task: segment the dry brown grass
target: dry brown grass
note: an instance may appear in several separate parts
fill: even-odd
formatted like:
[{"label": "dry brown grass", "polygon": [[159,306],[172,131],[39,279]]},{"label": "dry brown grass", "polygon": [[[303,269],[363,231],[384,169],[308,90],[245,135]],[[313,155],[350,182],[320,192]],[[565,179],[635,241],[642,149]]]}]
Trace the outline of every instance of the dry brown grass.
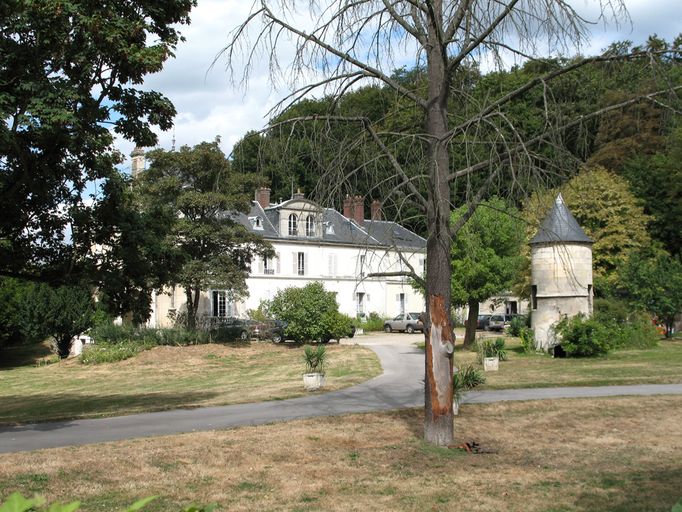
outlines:
[{"label": "dry brown grass", "polygon": [[25,493],[42,492],[51,500],[83,499],[85,510],[116,510],[142,496],[162,495],[148,510],[175,510],[192,502],[217,502],[223,510],[360,510],[557,511],[669,511],[682,495],[682,397],[626,398],[586,399],[462,406],[462,414],[456,421],[457,443],[474,440],[493,453],[476,455],[424,445],[421,438],[421,412],[415,410],[392,413],[325,418],[215,432],[189,434],[0,456],[0,496],[17,489]]},{"label": "dry brown grass", "polygon": [[[66,360],[47,366],[22,366],[0,370],[0,424],[106,416],[176,408],[221,405],[291,398],[305,394],[301,378],[305,368],[302,347],[288,344],[253,343],[249,344],[212,344],[180,347],[159,346],[121,362],[84,366],[75,359]],[[328,350],[327,383],[325,390],[330,391],[362,382],[382,372],[376,355],[368,348],[352,345],[330,346]]]}]

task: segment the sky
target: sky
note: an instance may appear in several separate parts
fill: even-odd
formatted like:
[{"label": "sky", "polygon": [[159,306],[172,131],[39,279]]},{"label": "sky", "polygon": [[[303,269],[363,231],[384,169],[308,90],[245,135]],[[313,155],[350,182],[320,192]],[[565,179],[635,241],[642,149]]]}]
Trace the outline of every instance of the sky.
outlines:
[{"label": "sky", "polygon": [[[247,86],[234,86],[223,59],[219,59],[212,65],[221,49],[227,44],[230,32],[248,16],[252,2],[247,0],[198,0],[198,5],[191,13],[191,25],[180,28],[187,41],[178,45],[175,58],[168,61],[162,71],[146,78],[144,87],[165,94],[173,103],[177,111],[174,131],[159,132],[159,148],[170,149],[175,135],[176,145],[193,145],[203,141],[211,141],[220,136],[222,150],[228,155],[234,145],[247,131],[262,129],[268,122],[268,112],[287,92],[286,87],[281,85],[273,89],[268,79],[268,70],[265,61],[255,68]],[[619,25],[599,23],[593,26],[591,39],[581,53],[594,55],[614,41],[630,40],[638,44],[654,33],[669,41],[682,32],[682,0],[624,0],[629,12],[630,20]],[[571,0],[572,5],[590,21],[598,18],[597,0]],[[118,138],[115,146],[128,157],[133,148],[133,143]],[[129,157],[122,167],[129,171],[130,162]],[[288,58],[285,48],[283,55]]]}]

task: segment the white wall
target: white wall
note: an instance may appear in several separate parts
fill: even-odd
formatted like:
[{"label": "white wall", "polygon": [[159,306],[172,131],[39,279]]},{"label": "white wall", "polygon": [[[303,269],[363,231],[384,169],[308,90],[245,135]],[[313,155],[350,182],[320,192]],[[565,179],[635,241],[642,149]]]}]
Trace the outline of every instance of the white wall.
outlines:
[{"label": "white wall", "polygon": [[[395,251],[309,242],[303,243],[277,241],[272,244],[279,257],[270,263],[273,274],[266,274],[262,259],[254,258],[251,274],[247,281],[250,296],[235,305],[235,316],[246,317],[248,309],[256,309],[262,300],[269,300],[280,290],[291,286],[302,287],[311,282],[322,282],[326,290],[336,292],[341,312],[354,317],[358,310],[358,293],[363,293],[363,309],[366,314],[375,312],[382,316],[392,317],[400,313],[400,295],[404,294],[405,311],[421,312],[425,308],[423,296],[411,286],[405,277],[366,277],[371,272],[393,272],[406,269]],[[176,287],[173,300],[171,289],[165,289],[153,297],[153,312],[149,324],[155,327],[167,327],[173,324],[168,315],[173,304],[178,312],[185,308],[186,301],[183,288]],[[417,272],[422,272],[425,254],[418,252],[403,252],[403,256]],[[210,291],[206,290],[202,295],[198,314],[212,315]],[[297,253],[304,253],[304,275],[298,275]]]}]

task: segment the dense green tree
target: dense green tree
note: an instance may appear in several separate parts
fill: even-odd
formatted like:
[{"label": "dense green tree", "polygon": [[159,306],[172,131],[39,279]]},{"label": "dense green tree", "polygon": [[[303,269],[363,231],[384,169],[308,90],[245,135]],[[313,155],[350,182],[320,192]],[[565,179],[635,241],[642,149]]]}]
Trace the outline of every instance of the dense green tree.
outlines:
[{"label": "dense green tree", "polygon": [[62,286],[54,288],[44,284],[40,284],[33,289],[33,293],[25,298],[24,309],[32,308],[33,314],[22,319],[26,326],[26,330],[32,330],[39,328],[51,337],[53,350],[61,358],[68,358],[74,337],[84,332],[92,326],[95,309],[92,292],[89,288],[80,286]]},{"label": "dense green tree", "polygon": [[[465,345],[474,343],[479,304],[494,295],[509,289],[518,276],[522,263],[521,246],[524,240],[524,224],[517,209],[500,198],[492,198],[481,203],[469,220],[456,236],[452,248],[452,293],[453,303],[459,305],[467,305],[469,312],[466,324]],[[455,223],[467,213],[467,207],[461,207],[453,212],[452,222]]]},{"label": "dense green tree", "polygon": [[682,262],[679,257],[672,257],[666,254],[651,255],[644,252],[632,254],[626,263],[620,269],[620,284],[636,307],[642,308],[656,315],[666,326],[666,337],[672,337],[675,319],[682,311]]},{"label": "dense green tree", "polygon": [[311,341],[326,341],[330,337],[338,338],[347,336],[350,329],[350,323],[348,319],[339,313],[335,292],[326,291],[320,282],[312,282],[303,287],[288,287],[278,292],[268,305],[269,313],[275,317],[287,322],[286,337],[300,342]]},{"label": "dense green tree", "polygon": [[[642,205],[632,193],[626,180],[605,168],[597,166],[593,168],[585,168],[560,188],[537,193],[528,199],[524,204],[523,215],[528,223],[528,236],[532,237],[544,218],[551,208],[557,195],[561,192],[568,207],[584,231],[593,241],[593,272],[595,280],[595,293],[604,294],[614,287],[617,281],[617,270],[626,261],[630,254],[652,246],[652,240],[646,228],[651,218],[643,212]],[[526,279],[530,278],[527,272]]]},{"label": "dense green tree", "polygon": [[627,178],[634,193],[643,203],[645,212],[653,217],[648,228],[652,238],[658,240],[672,255],[679,255],[682,248],[682,231],[679,226],[682,218],[682,129],[676,129],[661,146],[657,146],[657,151],[654,155],[639,154],[626,161],[621,174]]},{"label": "dense green tree", "polygon": [[189,22],[188,14],[196,0],[130,0],[114,2],[97,2],[81,0],[8,0],[0,3],[0,180],[0,203],[4,207],[0,222],[0,274],[63,282],[87,266],[91,239],[93,207],[84,195],[87,186],[95,180],[107,180],[113,173],[122,156],[113,147],[114,132],[147,147],[156,143],[152,127],[170,129],[175,111],[170,101],[160,93],[137,88],[147,74],[159,71],[180,40],[178,26]]},{"label": "dense green tree", "polygon": [[178,151],[153,150],[146,155],[151,165],[139,179],[138,187],[143,211],[167,226],[168,232],[165,241],[171,283],[184,287],[187,303],[187,328],[195,328],[201,290],[215,288],[226,290],[233,299],[245,296],[248,292],[245,281],[254,255],[274,256],[271,246],[259,236],[252,233],[238,221],[237,214],[249,211],[252,192],[262,179],[258,175],[235,172],[219,147],[219,139],[211,143],[201,143],[193,147],[184,146]]}]

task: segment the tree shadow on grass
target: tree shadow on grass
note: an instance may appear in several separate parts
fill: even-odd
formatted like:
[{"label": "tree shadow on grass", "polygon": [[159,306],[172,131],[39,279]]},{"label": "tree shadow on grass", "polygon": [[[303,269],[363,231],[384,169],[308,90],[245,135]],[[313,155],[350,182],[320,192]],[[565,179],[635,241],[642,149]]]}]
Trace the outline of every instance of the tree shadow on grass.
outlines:
[{"label": "tree shadow on grass", "polygon": [[52,351],[47,341],[40,343],[9,346],[0,349],[0,371],[25,366],[34,366],[47,357],[52,355]]},{"label": "tree shadow on grass", "polygon": [[205,406],[207,402],[220,394],[212,391],[193,391],[191,392],[160,392],[128,395],[110,394],[91,395],[47,393],[25,396],[3,396],[3,402],[7,404],[17,404],[16,408],[4,408],[0,414],[0,433],[24,430],[48,430],[61,428],[61,425],[46,422],[62,422],[77,419],[89,419],[177,409],[187,409]]},{"label": "tree shadow on grass", "polygon": [[574,510],[585,511],[638,512],[670,511],[676,503],[682,499],[682,467],[672,467],[660,468],[651,469],[643,468],[639,470],[611,472],[598,475],[595,485],[585,486],[586,490],[577,496]]}]

